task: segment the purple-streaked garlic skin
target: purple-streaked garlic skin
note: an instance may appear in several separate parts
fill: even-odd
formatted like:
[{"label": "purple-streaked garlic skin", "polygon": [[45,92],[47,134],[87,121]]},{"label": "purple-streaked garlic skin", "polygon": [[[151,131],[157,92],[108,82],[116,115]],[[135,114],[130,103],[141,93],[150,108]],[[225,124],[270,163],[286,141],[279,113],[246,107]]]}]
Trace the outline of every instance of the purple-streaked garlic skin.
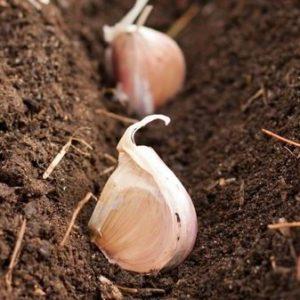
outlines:
[{"label": "purple-streaked garlic skin", "polygon": [[152,148],[144,146],[137,146],[134,141],[134,134],[140,128],[157,119],[163,120],[166,124],[171,120],[167,117],[162,115],[152,115],[133,125],[128,128],[118,144],[119,158],[119,163],[117,168],[106,183],[89,223],[89,227],[92,231],[93,241],[101,250],[111,263],[117,264],[123,269],[141,273],[150,273],[174,267],[181,263],[191,251],[194,245],[197,233],[197,218],[193,202],[184,187],[175,175],[164,163]]},{"label": "purple-streaked garlic skin", "polygon": [[143,26],[130,25],[125,28],[115,35],[110,44],[109,48],[111,52],[111,64],[114,77],[117,83],[117,90],[127,95],[130,109],[138,114],[142,116],[153,113],[159,107],[163,105],[178,93],[182,87],[185,79],[186,67],[184,56],[181,50],[175,41],[165,34]]}]

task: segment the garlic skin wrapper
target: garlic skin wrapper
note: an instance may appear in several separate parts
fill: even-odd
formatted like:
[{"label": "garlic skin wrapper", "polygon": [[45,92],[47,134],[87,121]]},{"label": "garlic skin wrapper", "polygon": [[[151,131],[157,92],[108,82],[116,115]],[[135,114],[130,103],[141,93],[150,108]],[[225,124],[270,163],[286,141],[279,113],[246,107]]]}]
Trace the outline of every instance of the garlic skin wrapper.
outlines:
[{"label": "garlic skin wrapper", "polygon": [[107,182],[103,189],[102,193],[89,222],[89,227],[92,232],[92,240],[100,249],[111,263],[117,264],[124,269],[141,273],[157,272],[163,269],[175,267],[183,261],[191,251],[194,245],[197,233],[197,218],[194,206],[190,197],[181,183],[174,174],[165,164],[151,147],[135,145],[134,136],[137,130],[151,122],[158,119],[163,120],[166,125],[171,121],[168,117],[161,115],[151,115],[129,127],[124,134],[118,145],[119,159],[118,166]]},{"label": "garlic skin wrapper", "polygon": [[117,94],[121,101],[128,101],[130,110],[142,116],[153,113],[156,108],[163,105],[170,99],[177,94],[182,87],[185,79],[186,67],[184,56],[181,50],[175,41],[167,35],[153,29],[133,24],[135,19],[148,1],[138,0],[135,7],[131,10],[127,16],[113,27],[104,26],[104,39],[110,44],[105,55],[107,70],[117,82]]}]

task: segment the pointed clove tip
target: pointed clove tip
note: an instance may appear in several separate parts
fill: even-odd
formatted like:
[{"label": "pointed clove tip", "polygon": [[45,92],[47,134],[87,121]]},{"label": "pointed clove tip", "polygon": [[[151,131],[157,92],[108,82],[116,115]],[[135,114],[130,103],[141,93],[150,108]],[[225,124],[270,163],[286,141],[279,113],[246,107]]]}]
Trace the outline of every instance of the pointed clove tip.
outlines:
[{"label": "pointed clove tip", "polygon": [[170,124],[171,120],[171,118],[165,115],[161,114],[158,114],[153,116],[156,116],[156,118],[162,120],[165,124],[167,126]]},{"label": "pointed clove tip", "polygon": [[166,117],[165,120],[165,125],[168,126],[170,124],[171,120],[171,118],[167,116],[164,117]]},{"label": "pointed clove tip", "polygon": [[171,121],[170,117],[167,116],[162,114],[152,114],[154,115],[149,115],[145,117],[145,118],[140,121],[141,122],[145,125],[142,126],[144,126],[149,123],[156,120],[161,120],[165,123],[166,127]]}]

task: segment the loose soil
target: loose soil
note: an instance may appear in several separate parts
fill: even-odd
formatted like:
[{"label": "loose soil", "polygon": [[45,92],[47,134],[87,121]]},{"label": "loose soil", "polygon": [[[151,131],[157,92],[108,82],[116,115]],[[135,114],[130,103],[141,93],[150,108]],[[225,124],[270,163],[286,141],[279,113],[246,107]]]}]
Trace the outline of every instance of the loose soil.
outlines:
[{"label": "loose soil", "polygon": [[[0,276],[5,275],[20,225],[20,216],[27,218],[27,226],[18,262],[13,271],[12,292],[8,292],[2,278],[0,285],[0,299],[29,299],[36,298],[59,299],[100,299],[99,276],[104,275],[119,285],[130,287],[154,287],[165,289],[165,298],[222,299],[300,299],[300,284],[296,279],[296,256],[300,254],[300,230],[292,229],[290,239],[266,227],[283,217],[290,221],[300,220],[299,148],[283,144],[262,134],[261,128],[266,128],[291,139],[300,140],[300,71],[300,6],[298,1],[221,1],[200,2],[202,10],[198,16],[177,39],[187,57],[188,77],[183,91],[170,104],[158,111],[172,117],[172,124],[167,128],[158,123],[143,131],[138,141],[154,147],[187,188],[196,206],[199,224],[199,233],[194,250],[185,262],[176,269],[157,275],[145,276],[123,271],[109,264],[98,249],[90,242],[87,224],[95,205],[93,200],[85,206],[78,218],[65,247],[58,247],[76,205],[89,190],[98,196],[108,177],[99,174],[112,164],[103,157],[105,153],[117,156],[115,146],[127,125],[97,114],[96,109],[104,107],[116,113],[125,115],[127,110],[104,93],[104,88],[111,85],[105,75],[103,63],[104,43],[101,37],[101,26],[106,23],[112,24],[128,10],[134,1],[74,0],[58,0],[38,11],[26,0],[0,0]],[[155,10],[149,21],[150,26],[165,31],[186,8],[191,1],[153,1]],[[92,145],[92,152],[79,143],[74,145],[91,155],[85,155],[72,148],[47,181],[41,176],[53,158],[73,134]],[[252,101],[248,100],[261,89],[265,92]],[[159,297],[156,295],[138,294],[136,298]]]}]

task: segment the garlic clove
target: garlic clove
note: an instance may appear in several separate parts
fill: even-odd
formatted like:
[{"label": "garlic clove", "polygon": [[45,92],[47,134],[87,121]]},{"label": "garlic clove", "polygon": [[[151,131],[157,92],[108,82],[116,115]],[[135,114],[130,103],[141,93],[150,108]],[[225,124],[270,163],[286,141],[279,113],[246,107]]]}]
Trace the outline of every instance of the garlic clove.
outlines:
[{"label": "garlic clove", "polygon": [[111,44],[113,73],[118,83],[117,89],[127,95],[130,109],[140,115],[144,115],[151,114],[157,108],[163,105],[182,88],[185,76],[185,64],[184,57],[181,50],[173,40],[167,36],[157,31],[144,27],[137,29],[133,24],[132,31],[119,34]]},{"label": "garlic clove", "polygon": [[193,204],[187,192],[174,174],[164,163],[152,148],[144,146],[137,146],[134,141],[134,134],[140,128],[157,119],[163,120],[167,125],[170,120],[167,116],[154,115],[147,117],[128,128],[118,144],[119,158],[119,163],[117,168],[106,183],[89,223],[89,227],[92,231],[93,241],[101,250],[111,263],[115,263],[125,269],[142,273],[148,273],[166,268],[174,267],[183,261],[193,248],[197,232],[197,218]]},{"label": "garlic clove", "polygon": [[111,53],[111,56],[106,55],[106,65],[110,67],[113,71],[113,76],[117,82],[117,90],[121,95],[125,94],[131,110],[140,115],[144,115],[151,114],[157,108],[163,105],[170,99],[177,94],[182,87],[185,79],[186,67],[185,61],[183,53],[176,42],[166,34],[160,32],[147,27],[132,24],[148,1],[138,0],[132,11],[113,27],[104,26],[104,38],[109,44],[107,51]]}]

